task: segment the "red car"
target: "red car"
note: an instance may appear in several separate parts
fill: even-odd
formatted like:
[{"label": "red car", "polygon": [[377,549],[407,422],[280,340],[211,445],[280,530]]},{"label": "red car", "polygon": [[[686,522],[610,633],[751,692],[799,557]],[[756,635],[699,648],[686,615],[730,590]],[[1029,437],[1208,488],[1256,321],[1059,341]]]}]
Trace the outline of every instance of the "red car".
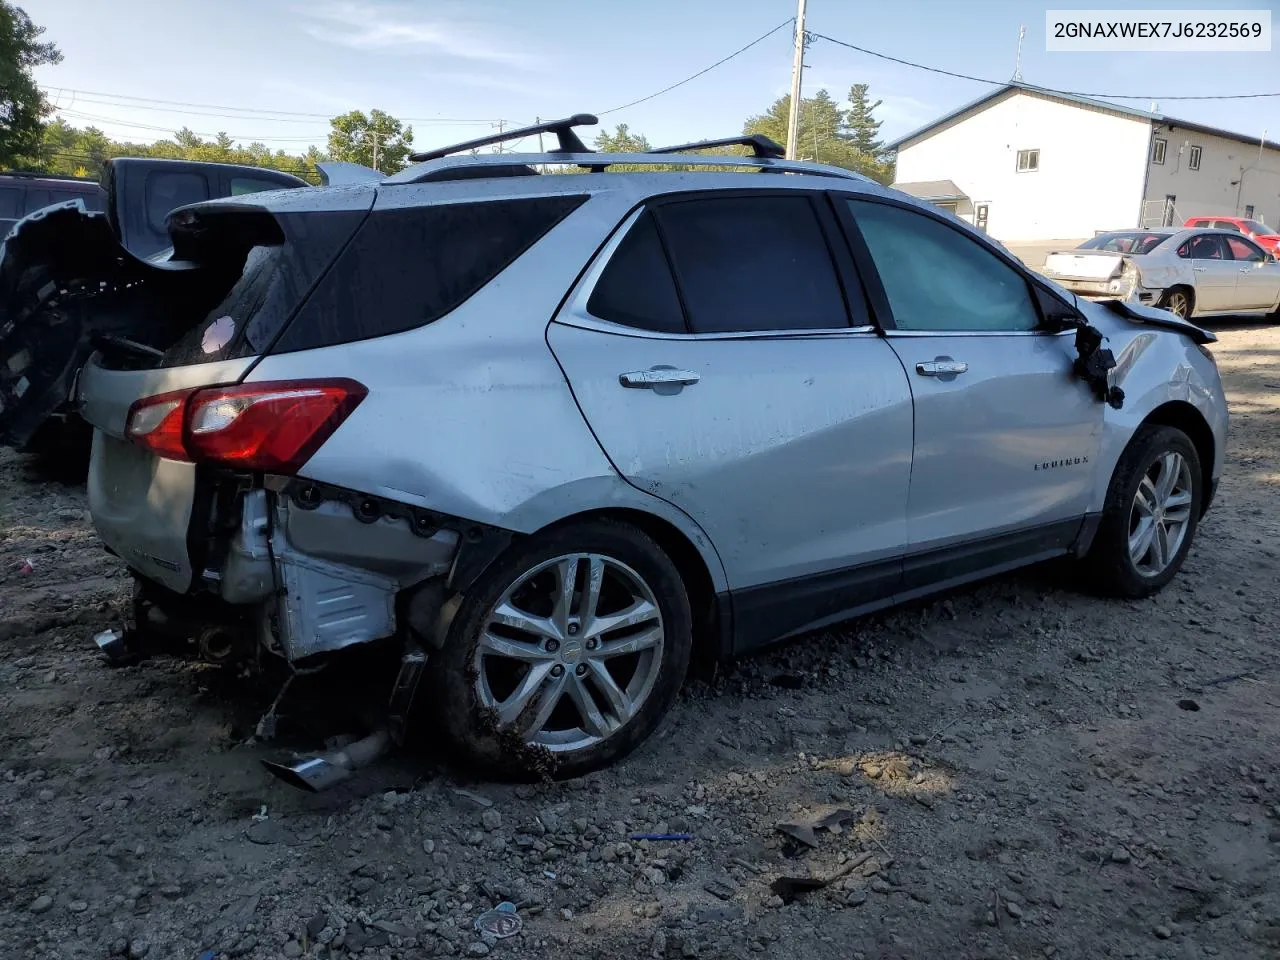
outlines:
[{"label": "red car", "polygon": [[1243,233],[1251,238],[1271,254],[1280,257],[1280,233],[1264,224],[1252,219],[1228,216],[1218,216],[1208,217],[1203,216],[1188,218],[1183,226],[1190,227],[1227,229]]}]

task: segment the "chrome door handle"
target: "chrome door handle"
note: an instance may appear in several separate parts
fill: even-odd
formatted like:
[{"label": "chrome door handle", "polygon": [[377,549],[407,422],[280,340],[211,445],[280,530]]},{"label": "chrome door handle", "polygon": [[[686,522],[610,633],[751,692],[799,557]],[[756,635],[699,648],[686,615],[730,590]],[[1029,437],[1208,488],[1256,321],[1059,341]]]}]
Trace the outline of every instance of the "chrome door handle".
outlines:
[{"label": "chrome door handle", "polygon": [[1205,272],[1207,268],[1201,267],[1193,267],[1193,272],[1198,273]]},{"label": "chrome door handle", "polygon": [[698,383],[701,377],[697,372],[665,366],[656,366],[647,370],[626,372],[619,375],[619,382],[624,388],[651,389],[659,387],[683,387]]},{"label": "chrome door handle", "polygon": [[917,373],[923,376],[940,377],[952,377],[966,372],[968,367],[966,362],[954,360],[947,358],[940,358],[934,361],[918,362],[915,366]]}]

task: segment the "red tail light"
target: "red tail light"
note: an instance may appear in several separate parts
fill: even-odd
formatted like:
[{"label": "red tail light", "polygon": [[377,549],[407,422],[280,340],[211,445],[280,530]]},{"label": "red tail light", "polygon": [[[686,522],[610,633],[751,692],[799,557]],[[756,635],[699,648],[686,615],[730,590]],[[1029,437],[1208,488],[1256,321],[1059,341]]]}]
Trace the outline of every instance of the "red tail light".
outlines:
[{"label": "red tail light", "polygon": [[286,474],[295,473],[367,395],[367,388],[353,380],[335,379],[251,383],[174,392],[138,401],[130,411],[127,429],[128,436],[166,458],[214,463],[246,470]]}]

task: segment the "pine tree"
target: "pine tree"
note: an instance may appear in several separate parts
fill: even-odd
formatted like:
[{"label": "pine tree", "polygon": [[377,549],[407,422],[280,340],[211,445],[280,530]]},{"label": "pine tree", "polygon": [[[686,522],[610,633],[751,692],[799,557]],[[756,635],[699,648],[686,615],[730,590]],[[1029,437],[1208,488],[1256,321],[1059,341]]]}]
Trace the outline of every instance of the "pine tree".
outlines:
[{"label": "pine tree", "polygon": [[844,115],[844,122],[846,137],[860,151],[878,162],[882,162],[885,151],[883,142],[877,138],[882,123],[872,116],[883,101],[870,102],[867,84],[859,83],[851,86],[848,97],[850,106]]}]

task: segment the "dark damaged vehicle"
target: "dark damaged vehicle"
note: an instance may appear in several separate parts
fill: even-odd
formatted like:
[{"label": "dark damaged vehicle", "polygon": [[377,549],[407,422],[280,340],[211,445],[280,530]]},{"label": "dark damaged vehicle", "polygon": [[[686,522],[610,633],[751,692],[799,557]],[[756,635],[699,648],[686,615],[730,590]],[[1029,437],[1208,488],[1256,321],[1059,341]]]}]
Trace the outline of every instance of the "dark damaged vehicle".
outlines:
[{"label": "dark damaged vehicle", "polygon": [[[0,357],[0,442],[82,462],[88,452],[88,435],[78,420],[67,415],[72,378],[95,347],[120,336],[120,327],[143,329],[136,315],[119,322],[100,312],[102,286],[129,285],[155,271],[146,261],[167,261],[170,243],[166,218],[175,208],[206,200],[309,185],[305,180],[284,172],[242,165],[164,159],[118,158],[105,163],[102,182],[32,177],[1,177],[0,191],[24,189],[20,219],[5,224],[6,235],[0,250]],[[127,297],[118,307],[128,312]]]},{"label": "dark damaged vehicle", "polygon": [[[383,726],[343,751],[274,770],[294,783],[318,789],[420,728],[480,768],[507,775],[577,775],[622,757],[651,733],[674,701],[693,656],[719,660],[868,611],[1045,559],[1076,556],[1103,589],[1130,598],[1160,590],[1183,564],[1222,470],[1228,411],[1206,332],[1165,312],[1128,303],[1089,303],[1034,274],[974,229],[924,203],[841,169],[783,160],[776,144],[753,136],[630,155],[589,152],[574,131],[582,116],[503,135],[557,134],[560,146],[549,153],[464,155],[498,137],[426,154],[399,174],[328,188],[269,192],[180,208],[168,218],[173,254],[161,263],[122,257],[110,231],[89,227],[78,269],[47,282],[83,296],[76,309],[99,346],[77,377],[74,402],[95,431],[88,495],[96,531],[137,575],[144,603],[188,618],[199,610],[201,645],[211,657],[250,648],[304,671],[354,648],[390,650],[399,661]],[[109,653],[129,647],[130,633],[100,638]],[[733,144],[751,155],[706,155],[698,150]],[[58,341],[68,366],[84,339]],[[657,172],[606,172],[612,164],[642,165]],[[2,417],[24,416],[21,398]]]}]

